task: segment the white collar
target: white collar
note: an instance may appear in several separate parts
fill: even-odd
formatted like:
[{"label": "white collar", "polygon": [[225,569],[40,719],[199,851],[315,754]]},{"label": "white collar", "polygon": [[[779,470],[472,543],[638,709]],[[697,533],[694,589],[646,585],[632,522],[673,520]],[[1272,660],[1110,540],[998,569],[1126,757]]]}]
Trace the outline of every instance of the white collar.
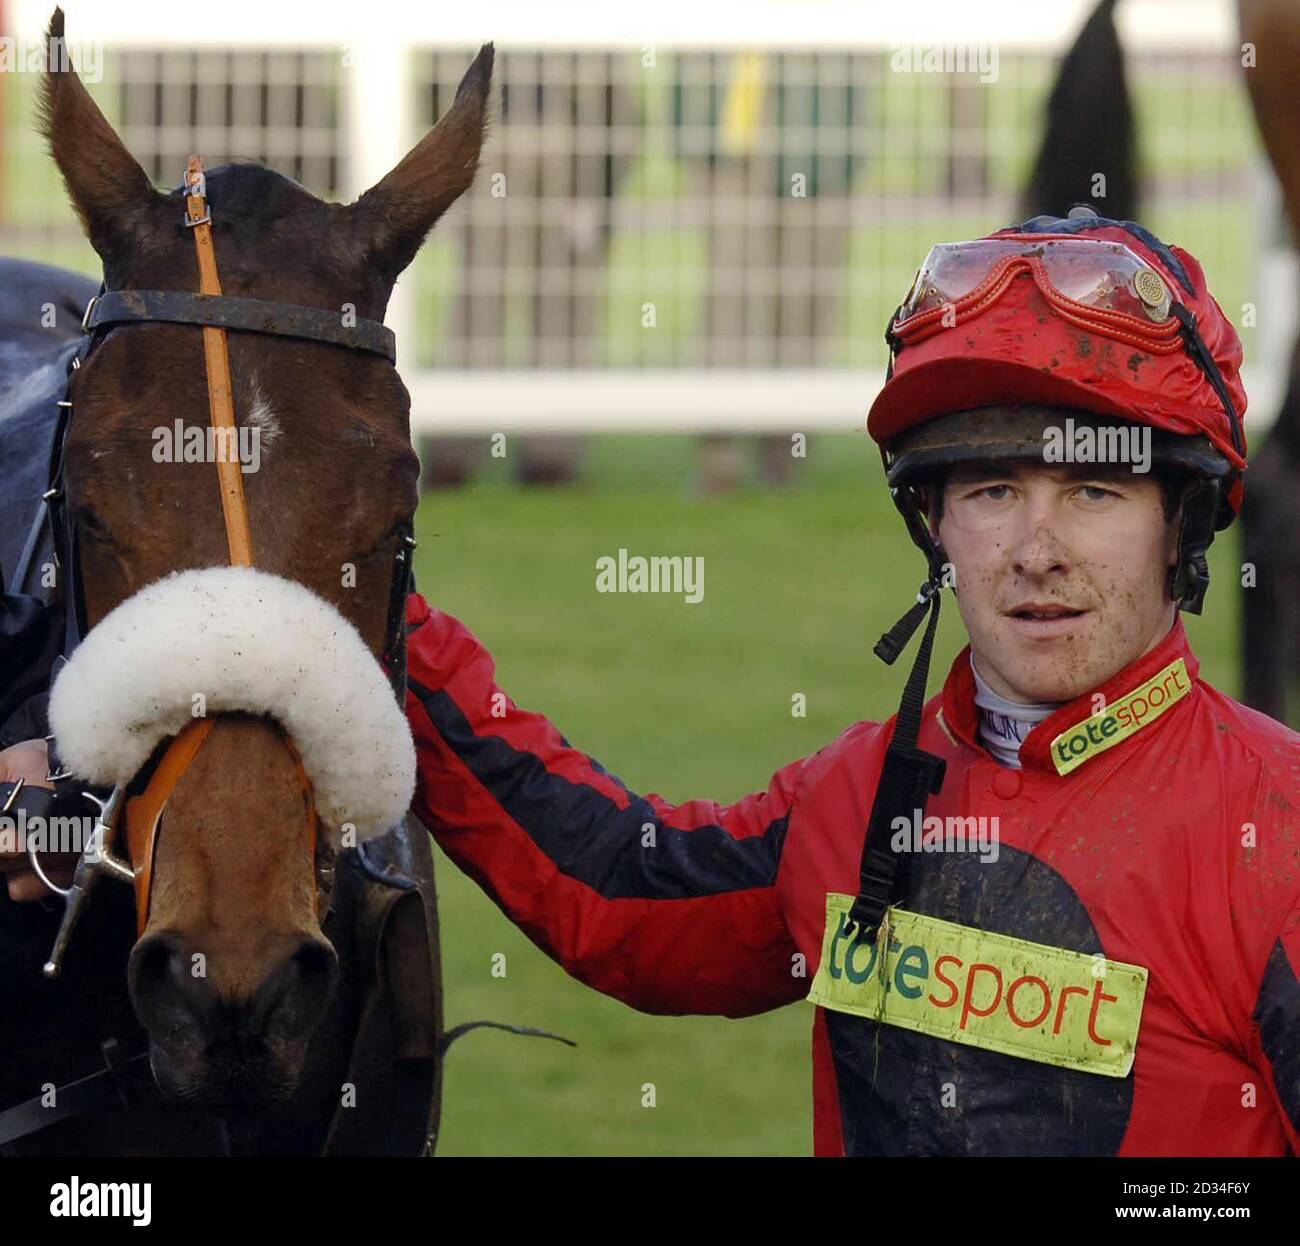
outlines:
[{"label": "white collar", "polygon": [[1021,703],[1008,700],[993,690],[981,676],[972,651],[970,662],[976,685],[975,703],[979,712],[979,735],[981,742],[1001,765],[1020,769],[1019,751],[1022,743],[1034,726],[1046,719],[1064,703]]}]

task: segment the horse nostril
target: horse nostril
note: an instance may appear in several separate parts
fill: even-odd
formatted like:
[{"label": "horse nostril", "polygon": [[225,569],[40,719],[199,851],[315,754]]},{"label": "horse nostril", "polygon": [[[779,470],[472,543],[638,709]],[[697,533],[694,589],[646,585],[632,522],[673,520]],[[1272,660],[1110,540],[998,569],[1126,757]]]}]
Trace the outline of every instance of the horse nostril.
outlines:
[{"label": "horse nostril", "polygon": [[133,992],[138,991],[150,992],[167,986],[176,986],[181,975],[183,956],[182,940],[178,935],[168,932],[145,935],[138,941],[131,954],[129,968],[129,978]]},{"label": "horse nostril", "polygon": [[293,959],[302,982],[323,982],[331,986],[338,969],[337,954],[330,943],[314,939],[306,939],[294,954]]},{"label": "horse nostril", "polygon": [[178,941],[174,935],[155,934],[143,937],[136,945],[131,955],[131,975],[134,986],[153,986],[162,983],[169,975],[171,965]]},{"label": "horse nostril", "polygon": [[216,995],[203,973],[194,970],[203,963],[192,955],[193,950],[182,936],[176,932],[164,931],[144,936],[136,944],[130,956],[128,967],[128,982],[131,998],[142,1023],[149,1029],[173,1029],[187,1021],[203,1021],[215,1007]]},{"label": "horse nostril", "polygon": [[306,937],[265,978],[254,993],[250,1003],[250,1017],[254,1031],[269,1037],[302,1038],[314,1028],[332,997],[338,975],[338,958],[333,946],[325,939]]}]

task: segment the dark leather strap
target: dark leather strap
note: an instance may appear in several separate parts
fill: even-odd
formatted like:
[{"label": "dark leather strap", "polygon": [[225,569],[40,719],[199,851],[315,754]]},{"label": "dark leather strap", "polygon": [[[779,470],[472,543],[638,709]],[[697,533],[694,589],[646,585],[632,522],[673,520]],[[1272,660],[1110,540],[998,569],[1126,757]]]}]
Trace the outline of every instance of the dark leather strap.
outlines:
[{"label": "dark leather strap", "polygon": [[38,817],[44,819],[49,817],[56,802],[56,794],[53,789],[32,783],[0,782],[0,817],[8,817],[17,822],[20,809],[28,820]]},{"label": "dark leather strap", "polygon": [[1170,574],[1168,591],[1184,613],[1201,614],[1210,579],[1208,563],[1208,548],[1213,542],[1217,517],[1221,512],[1226,489],[1220,480],[1200,476],[1183,500],[1183,518],[1179,530],[1177,563]]},{"label": "dark leather strap", "polygon": [[115,1039],[102,1044],[105,1067],[96,1073],[56,1089],[53,1104],[46,1103],[46,1096],[39,1095],[0,1112],[0,1148],[41,1131],[61,1120],[75,1116],[114,1100],[127,1104],[137,1084],[143,1089],[151,1080],[147,1050],[124,1058]]},{"label": "dark leather strap", "polygon": [[944,759],[920,749],[918,743],[929,667],[940,611],[942,582],[935,559],[931,561],[931,576],[921,588],[916,604],[875,647],[876,655],[892,665],[928,610],[929,621],[905,688],[877,785],[862,851],[858,894],[849,914],[858,939],[874,944],[889,906],[906,901],[909,861],[892,847],[895,818],[923,818],[928,796],[940,793],[946,766]]},{"label": "dark leather strap", "polygon": [[[55,558],[62,585],[65,617],[63,660],[68,661],[86,633],[85,603],[79,580],[79,555],[76,531],[64,489],[64,471],[66,463],[66,444],[71,428],[71,406],[61,408],[60,431],[54,447],[50,491],[50,513],[53,526]],[[65,401],[70,401],[72,377],[89,356],[95,340],[94,334],[86,333],[77,354],[69,361],[68,386],[65,392]]]},{"label": "dark leather strap", "polygon": [[391,363],[395,362],[395,336],[391,330],[376,321],[360,318],[346,325],[341,313],[316,308],[223,295],[205,295],[182,291],[158,290],[118,290],[102,293],[88,306],[83,326],[88,332],[121,324],[158,322],[207,326],[323,342],[379,355]]},{"label": "dark leather strap", "polygon": [[[0,816],[18,817],[18,810],[22,810],[29,822],[32,818],[64,818],[79,817],[92,811],[93,807],[83,794],[86,784],[76,778],[57,778],[51,788],[39,783],[0,783]],[[19,794],[13,796],[16,787]]]},{"label": "dark leather strap", "polygon": [[18,561],[6,586],[6,592],[11,595],[19,595],[23,594],[30,569],[48,519],[48,499],[42,498],[39,503]]},{"label": "dark leather strap", "polygon": [[405,709],[407,670],[407,632],[405,619],[407,599],[412,587],[415,542],[412,523],[408,521],[401,527],[395,556],[386,625],[385,651],[381,657],[388,669],[389,680],[399,707]]}]

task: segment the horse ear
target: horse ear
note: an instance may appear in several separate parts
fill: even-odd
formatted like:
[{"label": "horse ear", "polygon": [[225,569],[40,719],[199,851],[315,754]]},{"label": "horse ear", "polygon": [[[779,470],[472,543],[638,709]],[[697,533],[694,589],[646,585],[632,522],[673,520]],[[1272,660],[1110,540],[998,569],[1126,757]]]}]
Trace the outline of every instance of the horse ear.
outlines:
[{"label": "horse ear", "polygon": [[148,206],[161,197],[96,105],[73,68],[64,39],[64,16],[61,8],[55,8],[46,35],[48,60],[38,105],[39,123],[91,245],[104,260],[141,224]]},{"label": "horse ear", "polygon": [[395,280],[413,259],[433,225],[474,180],[487,121],[487,110],[494,56],[493,44],[484,44],[459,85],[453,104],[426,136],[385,177],[346,209],[353,235],[352,241],[369,255],[386,275]]}]

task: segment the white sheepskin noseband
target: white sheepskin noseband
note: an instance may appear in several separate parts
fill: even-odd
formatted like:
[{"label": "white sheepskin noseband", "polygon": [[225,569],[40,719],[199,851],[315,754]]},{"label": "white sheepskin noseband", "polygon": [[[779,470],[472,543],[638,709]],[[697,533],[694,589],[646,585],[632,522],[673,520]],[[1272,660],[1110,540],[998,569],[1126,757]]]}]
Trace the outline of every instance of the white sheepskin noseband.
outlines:
[{"label": "white sheepskin noseband", "polygon": [[300,584],[249,567],[216,567],[176,573],[151,584],[121,603],[91,630],[56,678],[47,711],[62,761],[77,775],[96,785],[127,784],[139,772],[157,745],[192,721],[195,694],[206,698],[206,713],[245,711],[269,715],[280,722],[300,753],[323,823],[332,829],[353,823],[359,840],[384,833],[404,817],[413,794],[416,764],[411,732],[380,667],[353,625],[326,601]]}]

